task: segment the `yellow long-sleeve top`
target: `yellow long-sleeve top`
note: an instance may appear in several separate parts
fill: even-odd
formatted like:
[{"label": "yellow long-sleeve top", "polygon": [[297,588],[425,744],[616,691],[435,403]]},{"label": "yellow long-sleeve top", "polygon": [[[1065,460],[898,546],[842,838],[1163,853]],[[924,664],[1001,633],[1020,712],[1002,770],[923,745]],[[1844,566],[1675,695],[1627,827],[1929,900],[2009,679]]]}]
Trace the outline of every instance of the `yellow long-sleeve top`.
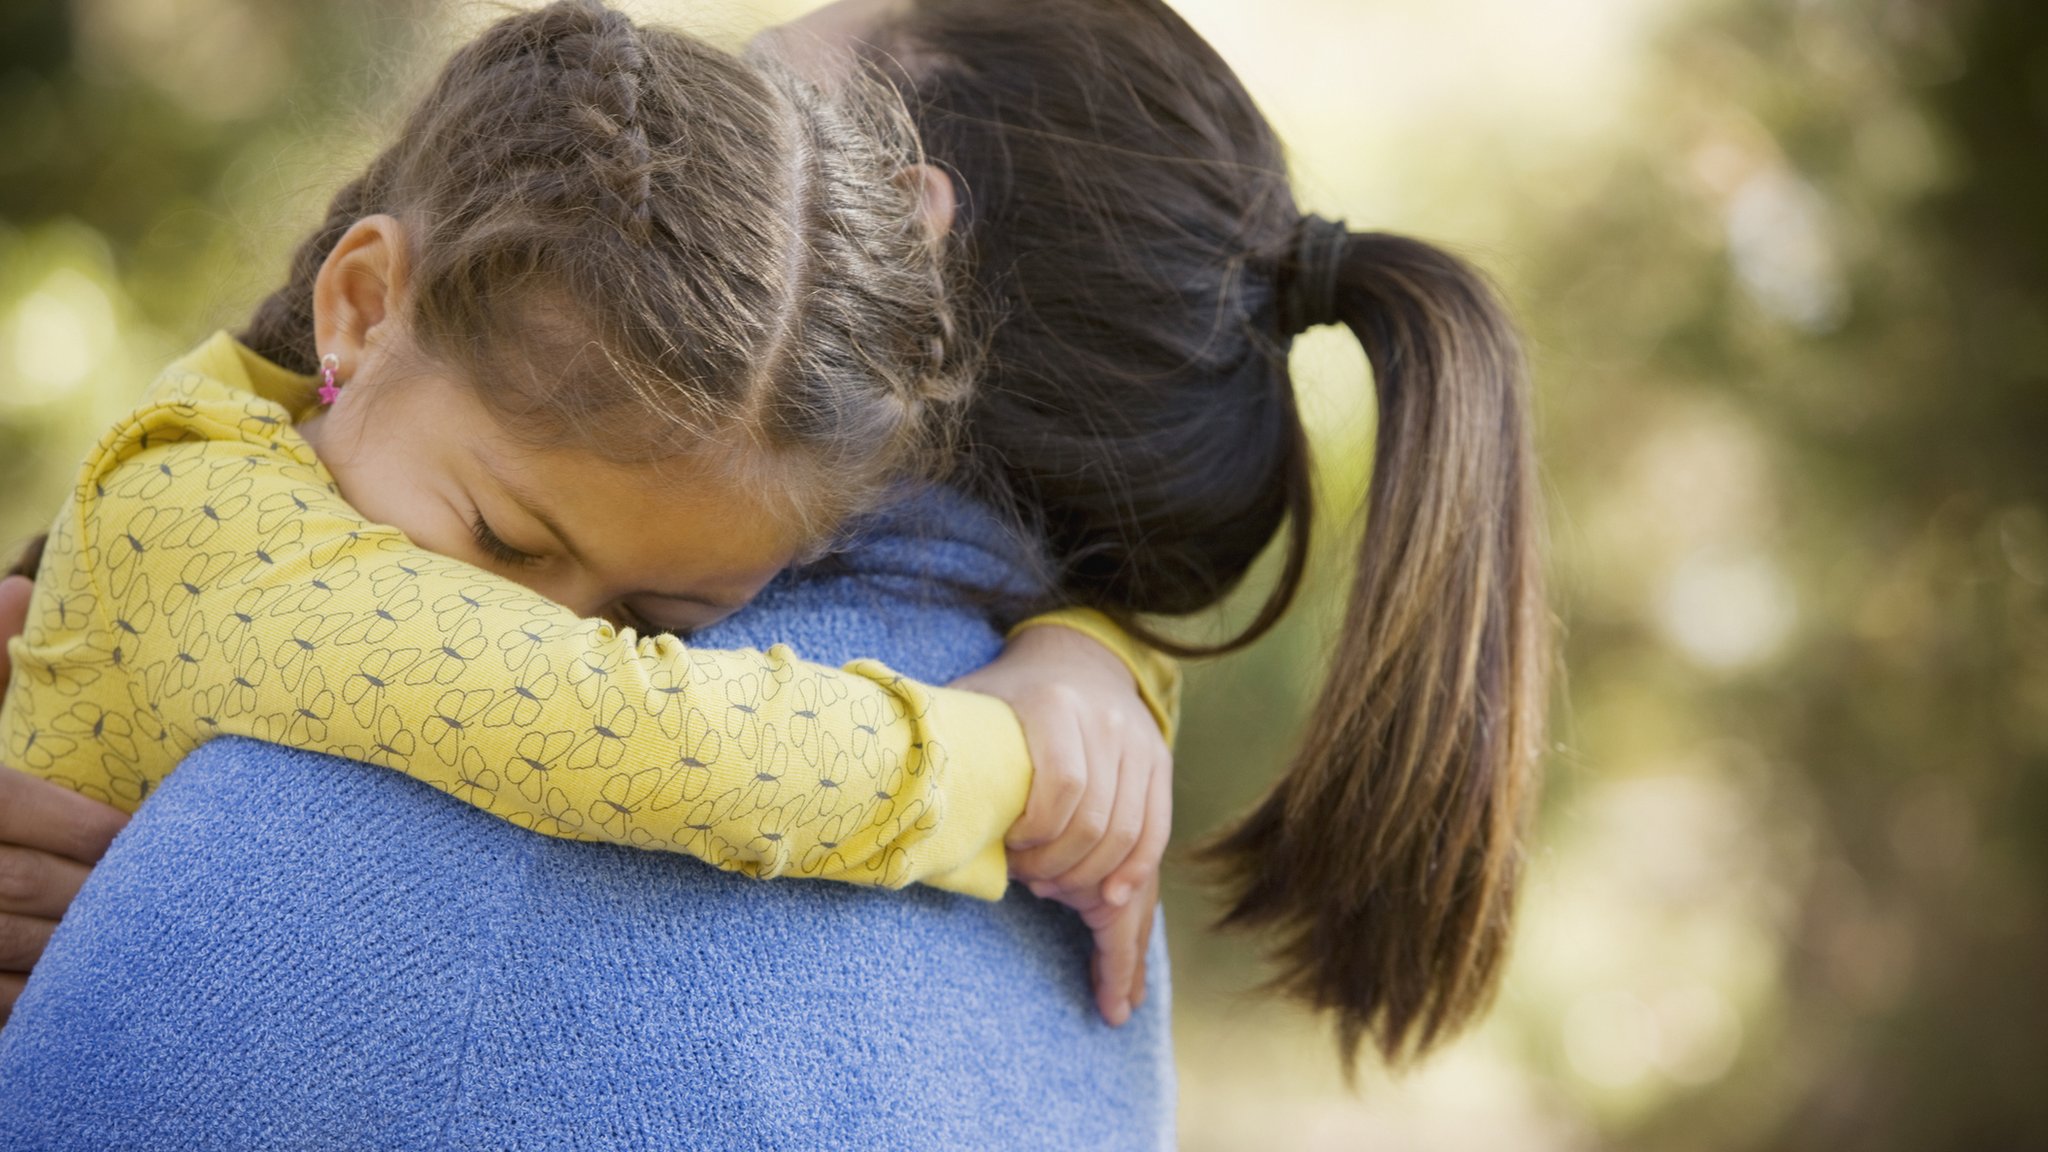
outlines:
[{"label": "yellow long-sleeve top", "polygon": [[[585,619],[501,577],[414,546],[398,530],[368,522],[347,503],[292,419],[310,405],[314,382],[267,362],[220,333],[170,367],[90,454],[48,540],[26,631],[11,647],[15,672],[0,719],[6,762],[132,812],[188,751],[215,735],[237,735],[386,765],[540,834],[688,853],[729,871],[897,886],[919,881],[986,899],[1000,898],[1007,882],[1002,835],[1023,810],[1032,768],[1017,718],[995,698],[912,683],[872,660],[833,669],[799,661],[789,649],[715,652]],[[1097,620],[1053,616],[1106,642],[1132,669],[1161,723],[1170,728],[1178,681],[1173,666]]]}]

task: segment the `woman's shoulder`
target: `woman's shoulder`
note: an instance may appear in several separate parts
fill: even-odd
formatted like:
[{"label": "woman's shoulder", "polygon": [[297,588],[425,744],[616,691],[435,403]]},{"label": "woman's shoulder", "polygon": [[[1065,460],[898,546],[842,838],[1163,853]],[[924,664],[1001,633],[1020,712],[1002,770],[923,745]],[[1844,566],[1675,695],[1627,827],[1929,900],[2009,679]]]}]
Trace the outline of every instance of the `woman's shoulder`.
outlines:
[{"label": "woman's shoulder", "polygon": [[906,1147],[1155,1148],[1171,1128],[1173,1092],[1164,931],[1155,932],[1146,1009],[1121,1030],[1100,1023],[1086,988],[1088,932],[1070,912],[1017,890],[997,905],[919,887],[898,892],[733,876],[687,858],[536,837],[384,768],[228,737],[192,754],[123,833],[66,920],[0,1043],[0,1146],[328,1146],[338,1131],[364,1146],[573,1147],[591,1131],[629,1132],[619,1147]]},{"label": "woman's shoulder", "polygon": [[861,658],[878,658],[895,670],[927,682],[947,682],[986,663],[1001,650],[1003,632],[1033,598],[1035,572],[1019,536],[990,508],[955,490],[935,486],[909,490],[853,527],[840,548],[821,560],[779,575],[743,612],[693,638],[693,644],[763,648],[785,642],[809,660],[838,664]]},{"label": "woman's shoulder", "polygon": [[846,546],[819,566],[825,570],[852,570],[868,576],[914,580],[970,592],[983,603],[1035,600],[1041,591],[1041,565],[1026,533],[1010,518],[986,502],[952,486],[927,484],[902,488],[889,503],[856,522],[848,533]]}]

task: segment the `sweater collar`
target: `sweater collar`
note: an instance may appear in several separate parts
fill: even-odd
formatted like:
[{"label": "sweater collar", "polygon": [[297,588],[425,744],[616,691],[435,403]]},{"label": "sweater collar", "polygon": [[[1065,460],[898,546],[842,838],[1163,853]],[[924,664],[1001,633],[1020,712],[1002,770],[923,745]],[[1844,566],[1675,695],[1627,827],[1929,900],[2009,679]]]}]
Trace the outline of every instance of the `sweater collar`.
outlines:
[{"label": "sweater collar", "polygon": [[291,413],[295,423],[301,421],[318,408],[316,378],[293,372],[260,356],[225,331],[218,331],[183,358],[178,365],[223,383],[238,391],[247,392],[277,404]]}]

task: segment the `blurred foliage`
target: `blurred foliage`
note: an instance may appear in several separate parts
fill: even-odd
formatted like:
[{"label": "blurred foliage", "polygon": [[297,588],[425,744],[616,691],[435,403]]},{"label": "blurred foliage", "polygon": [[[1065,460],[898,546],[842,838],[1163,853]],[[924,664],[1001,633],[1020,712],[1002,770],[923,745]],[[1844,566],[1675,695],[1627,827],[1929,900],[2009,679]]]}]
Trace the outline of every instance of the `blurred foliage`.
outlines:
[{"label": "blurred foliage", "polygon": [[[1254,995],[1254,948],[1201,930],[1213,909],[1183,870],[1170,893],[1186,1146],[1453,1149],[1999,1149],[2048,1146],[2048,778],[2048,4],[2009,0],[1185,0],[1181,7],[1239,67],[1294,145],[1308,204],[1359,222],[1448,240],[1499,274],[1528,324],[1538,376],[1568,682],[1560,687],[1550,781],[1515,968],[1493,1019],[1416,1073],[1345,1093],[1315,1022]],[[158,364],[210,327],[233,323],[281,274],[285,255],[419,70],[492,10],[418,0],[285,5],[243,0],[31,0],[0,12],[0,543],[46,521],[80,452]],[[1184,840],[1216,827],[1255,796],[1284,757],[1344,583],[1342,529],[1365,480],[1370,395],[1354,345],[1321,332],[1296,354],[1324,465],[1329,521],[1316,593],[1285,629],[1244,657],[1194,670],[1176,804]],[[653,12],[728,40],[806,3],[655,6]]]}]

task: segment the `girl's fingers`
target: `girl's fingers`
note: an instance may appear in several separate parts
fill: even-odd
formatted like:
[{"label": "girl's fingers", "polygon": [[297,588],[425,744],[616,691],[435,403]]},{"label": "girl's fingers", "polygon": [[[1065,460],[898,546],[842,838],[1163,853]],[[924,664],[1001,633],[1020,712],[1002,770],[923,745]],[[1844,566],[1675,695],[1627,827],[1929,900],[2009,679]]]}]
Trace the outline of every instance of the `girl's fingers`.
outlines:
[{"label": "girl's fingers", "polygon": [[1136,946],[1138,961],[1132,980],[1130,1002],[1133,1011],[1141,1007],[1146,999],[1147,958],[1149,954],[1149,945],[1157,918],[1156,911],[1158,904],[1158,886],[1156,878],[1142,886],[1138,897],[1131,902],[1131,908],[1142,910],[1139,917],[1141,926]]},{"label": "girl's fingers", "polygon": [[[1102,929],[1096,933],[1097,959],[1095,966],[1095,992],[1099,1011],[1106,1022],[1113,1026],[1122,1026],[1132,1013],[1131,992],[1134,975],[1142,963],[1138,909],[1127,905]],[[1144,917],[1149,919],[1149,909],[1144,909]]]},{"label": "girl's fingers", "polygon": [[1050,722],[1031,721],[1026,728],[1027,743],[1033,759],[1033,776],[1025,811],[1006,836],[1006,845],[1016,852],[1036,848],[1057,839],[1069,825],[1088,792],[1086,745],[1080,728],[1069,711]]},{"label": "girl's fingers", "polygon": [[1159,865],[1170,837],[1172,808],[1171,756],[1168,752],[1155,762],[1147,785],[1143,830],[1137,842],[1123,862],[1117,865],[1103,883],[1103,897],[1113,903],[1122,903],[1157,878]]},{"label": "girl's fingers", "polygon": [[1077,807],[1066,829],[1056,838],[1035,848],[1012,856],[1012,872],[1032,883],[1032,890],[1042,896],[1068,891],[1060,879],[1093,849],[1107,832],[1114,807],[1114,778],[1102,773],[1099,779],[1091,782],[1088,793]]},{"label": "girl's fingers", "polygon": [[1147,795],[1151,774],[1143,763],[1126,758],[1119,764],[1108,818],[1092,844],[1084,845],[1082,854],[1057,872],[1054,884],[1062,893],[1093,893],[1101,890],[1104,898],[1109,899],[1109,893],[1102,888],[1102,881],[1110,872],[1128,859],[1145,830],[1147,813]]},{"label": "girl's fingers", "polygon": [[[1111,829],[1111,822],[1116,809],[1120,773],[1112,768],[1084,772],[1083,792],[1064,828],[1049,841],[1012,857],[1012,871],[1031,880],[1047,880],[1062,876],[1093,851]],[[1099,751],[1105,745],[1098,740],[1093,746]],[[1066,886],[1055,882],[1063,891]]]}]

